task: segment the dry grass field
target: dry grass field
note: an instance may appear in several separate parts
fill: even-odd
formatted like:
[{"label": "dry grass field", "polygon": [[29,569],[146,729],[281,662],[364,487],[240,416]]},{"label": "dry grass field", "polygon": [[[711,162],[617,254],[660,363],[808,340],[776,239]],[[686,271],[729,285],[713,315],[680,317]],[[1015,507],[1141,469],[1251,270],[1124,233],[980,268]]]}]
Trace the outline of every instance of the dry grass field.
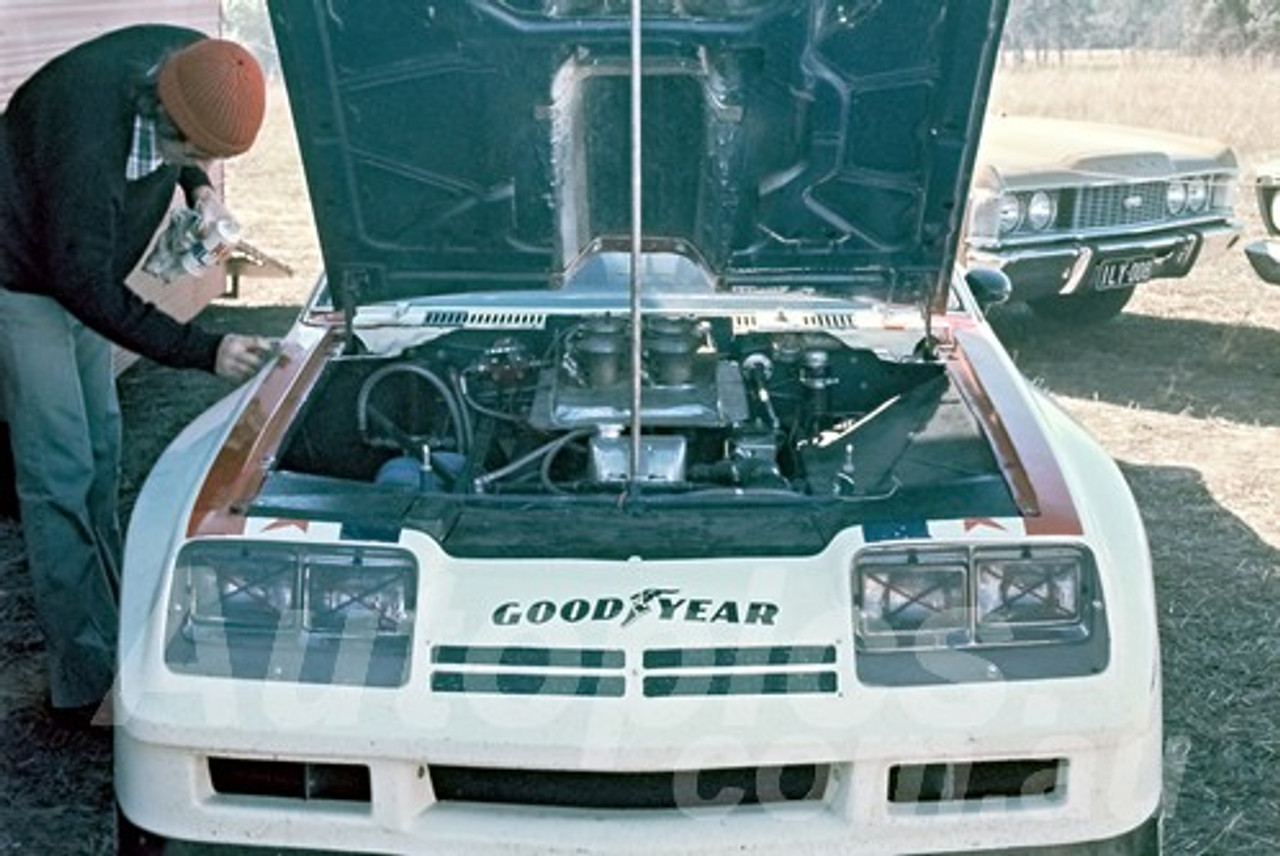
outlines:
[{"label": "dry grass field", "polygon": [[[1023,370],[1097,436],[1120,462],[1145,513],[1158,579],[1164,658],[1168,784],[1168,853],[1177,856],[1275,856],[1280,853],[1280,432],[1280,290],[1257,281],[1238,248],[1183,280],[1145,285],[1120,319],[1079,332],[1047,328],[1014,306],[993,313],[993,322]],[[1238,210],[1250,239],[1262,233],[1250,188],[1257,163],[1280,152],[1280,69],[1233,60],[1197,60],[1094,54],[1045,68],[1008,64],[999,71],[992,107],[1010,112],[1107,120],[1214,136],[1237,147],[1243,164]],[[112,852],[109,737],[59,734],[42,718],[42,649],[33,621],[18,532],[0,523],[0,820],[0,854],[103,854]],[[220,302],[206,311],[205,322],[217,328],[282,332],[292,319],[320,264],[283,98],[279,93],[257,149],[228,167],[228,194],[251,242],[294,266],[292,280],[244,280],[240,300]],[[125,504],[128,509],[153,459],[178,428],[228,388],[215,379],[162,369],[143,363],[120,381],[126,416]]]}]

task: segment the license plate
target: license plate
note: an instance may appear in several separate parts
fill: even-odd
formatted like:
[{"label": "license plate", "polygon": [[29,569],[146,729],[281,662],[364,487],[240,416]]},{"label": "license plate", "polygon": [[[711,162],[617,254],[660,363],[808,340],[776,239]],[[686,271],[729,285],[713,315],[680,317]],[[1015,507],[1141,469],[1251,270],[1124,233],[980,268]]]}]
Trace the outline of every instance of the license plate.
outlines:
[{"label": "license plate", "polygon": [[1109,261],[1101,264],[1096,273],[1094,284],[1097,290],[1128,288],[1150,280],[1154,272],[1155,260],[1150,258],[1141,258]]}]

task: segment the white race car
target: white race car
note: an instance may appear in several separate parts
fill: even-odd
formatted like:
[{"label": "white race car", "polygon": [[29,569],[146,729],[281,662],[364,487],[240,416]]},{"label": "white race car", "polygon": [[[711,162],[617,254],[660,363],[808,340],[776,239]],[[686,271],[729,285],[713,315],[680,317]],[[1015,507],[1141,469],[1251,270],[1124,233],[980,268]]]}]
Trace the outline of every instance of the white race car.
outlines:
[{"label": "white race car", "polygon": [[1003,273],[956,268],[963,214],[1005,10],[1004,0],[673,0],[646,2],[272,0],[270,6],[325,259],[325,278],[269,368],[185,429],[156,465],[133,510],[125,570],[115,755],[121,853],[458,853],[466,856],[744,854],[1154,854],[1160,852],[1161,680],[1152,575],[1143,526],[1125,482],[1109,457],[1015,367],[983,319],[981,306],[1009,294]]}]

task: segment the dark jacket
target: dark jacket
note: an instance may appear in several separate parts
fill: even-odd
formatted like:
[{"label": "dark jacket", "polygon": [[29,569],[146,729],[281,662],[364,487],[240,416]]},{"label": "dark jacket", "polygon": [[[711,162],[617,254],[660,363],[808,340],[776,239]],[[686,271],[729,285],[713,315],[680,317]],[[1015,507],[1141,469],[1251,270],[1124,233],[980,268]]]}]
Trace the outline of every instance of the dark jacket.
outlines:
[{"label": "dark jacket", "polygon": [[158,362],[175,367],[213,370],[220,336],[180,322],[137,296],[125,283],[164,217],[179,184],[187,195],[210,181],[201,169],[166,165],[137,181],[126,181],[125,168],[131,146],[139,83],[166,54],[205,36],[187,28],[146,25],[111,32],[74,48],[48,62],[14,92],[0,121],[0,288],[52,296],[81,321],[114,342]]}]

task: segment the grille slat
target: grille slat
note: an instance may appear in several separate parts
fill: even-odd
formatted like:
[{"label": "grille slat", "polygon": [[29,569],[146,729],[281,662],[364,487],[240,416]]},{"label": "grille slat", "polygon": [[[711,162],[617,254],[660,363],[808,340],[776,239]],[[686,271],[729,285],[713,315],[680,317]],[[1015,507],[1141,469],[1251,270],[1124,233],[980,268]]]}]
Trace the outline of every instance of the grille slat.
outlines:
[{"label": "grille slat", "polygon": [[652,698],[687,696],[758,695],[809,694],[828,694],[836,692],[838,684],[835,672],[773,672],[769,673],[727,673],[650,677],[644,678],[644,696]]},{"label": "grille slat", "polygon": [[623,678],[583,674],[571,674],[452,672],[436,671],[431,674],[431,687],[434,692],[516,695],[619,697],[623,695],[625,687]]}]

